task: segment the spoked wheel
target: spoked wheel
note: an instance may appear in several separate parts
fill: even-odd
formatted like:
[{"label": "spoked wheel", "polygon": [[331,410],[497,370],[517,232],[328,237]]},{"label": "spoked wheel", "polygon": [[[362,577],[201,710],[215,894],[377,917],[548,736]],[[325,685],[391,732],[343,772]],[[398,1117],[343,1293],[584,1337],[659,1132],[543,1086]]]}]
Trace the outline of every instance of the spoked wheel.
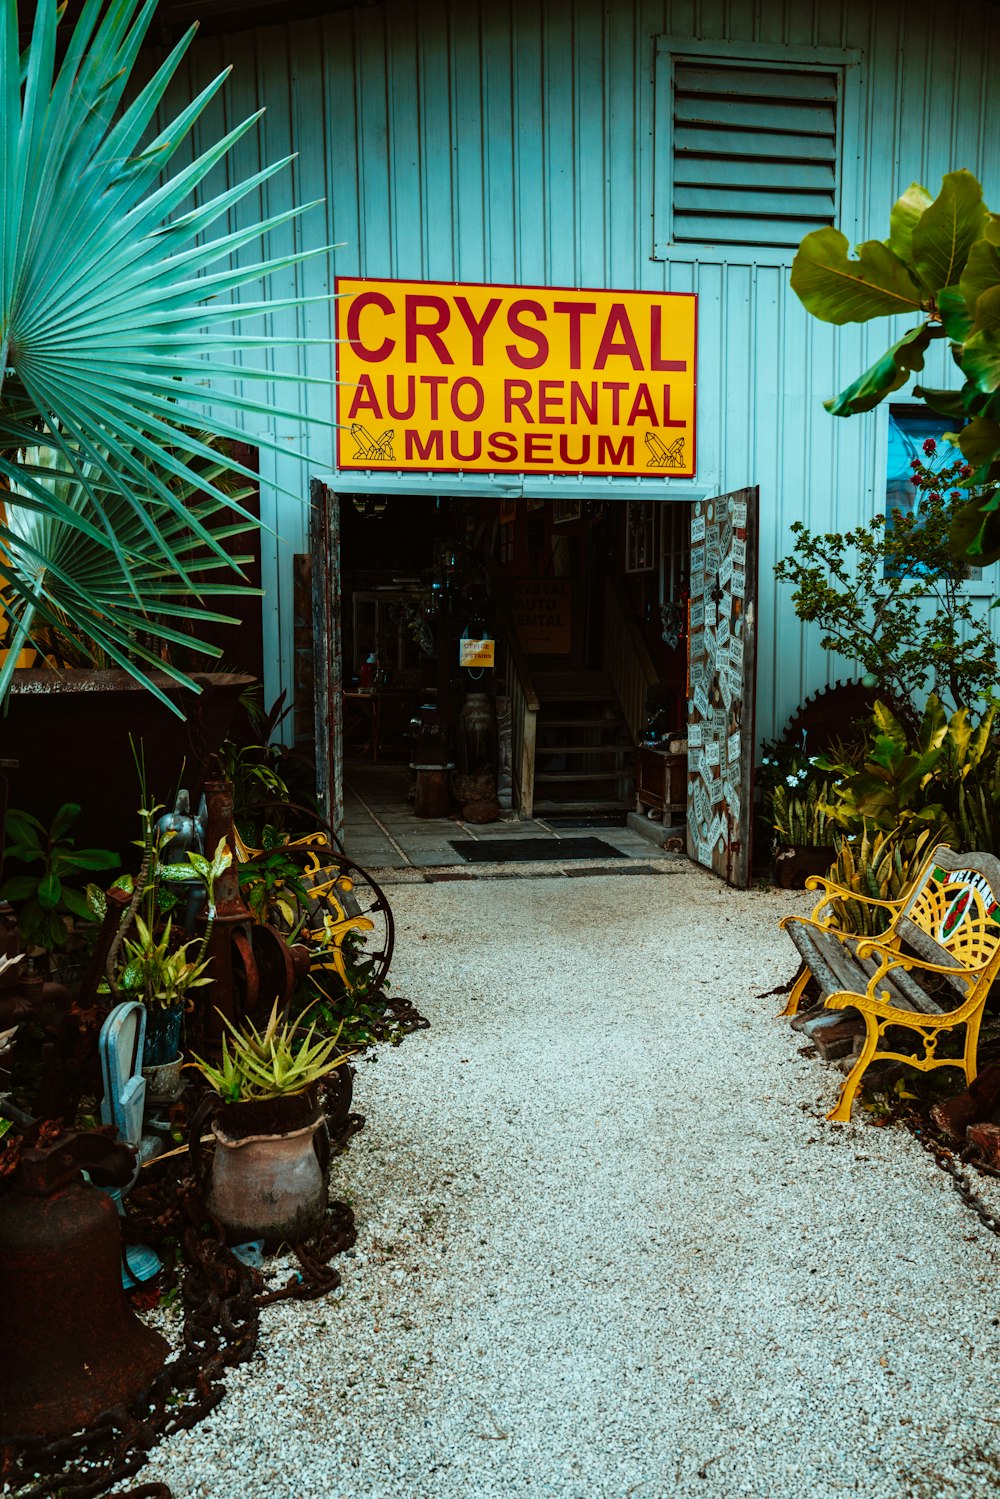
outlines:
[{"label": "spoked wheel", "polygon": [[388,974],[394,943],[394,925],[390,905],[382,889],[363,868],[334,850],[323,833],[281,846],[281,853],[302,868],[294,890],[288,885],[267,911],[270,923],[286,938],[307,944],[312,954],[310,969],[328,992],[356,992],[370,1000],[381,991]]}]

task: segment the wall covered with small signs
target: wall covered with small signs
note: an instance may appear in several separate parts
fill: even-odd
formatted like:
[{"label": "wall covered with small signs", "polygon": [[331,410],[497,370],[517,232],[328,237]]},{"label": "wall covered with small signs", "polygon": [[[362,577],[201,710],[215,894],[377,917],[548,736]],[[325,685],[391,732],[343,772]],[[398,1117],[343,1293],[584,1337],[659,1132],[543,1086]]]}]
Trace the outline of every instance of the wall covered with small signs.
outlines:
[{"label": "wall covered with small signs", "polygon": [[747,489],[693,504],[691,520],[688,715],[688,798],[687,843],[690,856],[731,883],[745,888],[749,881],[751,864],[752,788],[755,707],[757,544],[757,489]]}]

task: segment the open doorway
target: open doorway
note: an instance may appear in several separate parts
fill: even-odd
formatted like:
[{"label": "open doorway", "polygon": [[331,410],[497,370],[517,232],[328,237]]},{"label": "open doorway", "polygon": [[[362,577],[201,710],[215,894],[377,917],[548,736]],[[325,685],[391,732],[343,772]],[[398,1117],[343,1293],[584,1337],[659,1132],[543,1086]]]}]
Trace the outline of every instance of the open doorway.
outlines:
[{"label": "open doorway", "polygon": [[359,860],[399,862],[401,853],[454,860],[456,840],[597,832],[629,845],[642,823],[638,852],[683,833],[684,786],[657,752],[682,733],[686,710],[687,581],[690,504],[683,502],[535,499],[527,497],[330,494],[337,511],[337,629],[342,676],[335,674],[340,713],[345,838]]}]

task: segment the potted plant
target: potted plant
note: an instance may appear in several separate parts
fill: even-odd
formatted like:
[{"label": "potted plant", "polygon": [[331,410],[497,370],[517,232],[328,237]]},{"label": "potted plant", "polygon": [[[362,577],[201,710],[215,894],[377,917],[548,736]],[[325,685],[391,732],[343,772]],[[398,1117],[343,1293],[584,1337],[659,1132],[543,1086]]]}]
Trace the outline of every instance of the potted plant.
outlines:
[{"label": "potted plant", "polygon": [[762,792],[763,812],[770,826],[774,882],[782,888],[800,888],[808,875],[825,873],[835,859],[833,840],[834,819],[829,802],[831,787],[824,775],[827,766],[818,757],[807,755],[804,745],[798,748],[785,744],[770,745],[756,777]]},{"label": "potted plant", "polygon": [[[173,1102],[181,1090],[183,1016],[193,989],[211,984],[208,949],[215,920],[215,883],[232,862],[232,855],[223,838],[210,858],[194,850],[186,850],[182,860],[170,863],[167,856],[172,833],[160,831],[169,819],[155,820],[162,808],[144,806],[140,811],[143,828],[143,856],[136,880],[126,876],[116,883],[133,895],[108,961],[110,987],[123,999],[138,999],[147,1009],[143,1064],[149,1102]],[[193,885],[196,892],[203,890],[206,904],[205,929],[200,937],[179,941],[170,907],[182,903],[177,892],[189,893]],[[102,895],[91,887],[88,893],[99,907]],[[138,762],[140,780],[145,790],[145,764]],[[116,962],[119,950],[124,961],[120,967]]]},{"label": "potted plant", "polygon": [[143,1057],[143,1072],[147,1082],[147,1094],[151,1102],[172,1102],[180,1090],[181,1044],[185,1006],[191,990],[213,982],[206,972],[210,962],[204,955],[204,939],[192,939],[178,946],[173,938],[172,917],[168,919],[158,935],[137,914],[134,919],[135,936],[123,940],[125,965],[119,979],[119,991],[123,999],[138,999],[145,1005],[147,1019]]},{"label": "potted plant", "polygon": [[11,875],[0,887],[0,902],[9,901],[15,906],[21,935],[28,948],[48,954],[49,975],[64,981],[72,977],[73,953],[67,953],[74,921],[92,925],[96,916],[79,881],[91,872],[116,868],[120,862],[116,854],[103,848],[77,848],[74,833],[81,806],[71,802],[60,805],[48,829],[31,813],[10,808],[6,815],[7,842],[3,851],[5,859],[25,866],[25,872]]},{"label": "potted plant", "polygon": [[239,1029],[222,1015],[226,1030],[218,1063],[196,1056],[191,1064],[200,1071],[216,1095],[212,1121],[215,1149],[210,1172],[203,1172],[195,1129],[193,1146],[195,1173],[206,1187],[206,1206],[223,1226],[232,1242],[256,1239],[297,1242],[317,1228],[326,1211],[326,1168],[328,1155],[324,1116],[317,1099],[318,1084],[351,1056],[339,1045],[339,1034],[318,1036],[315,1021],[303,1032],[300,1019],[280,1018],[276,1000],[262,1032],[249,1022]]}]

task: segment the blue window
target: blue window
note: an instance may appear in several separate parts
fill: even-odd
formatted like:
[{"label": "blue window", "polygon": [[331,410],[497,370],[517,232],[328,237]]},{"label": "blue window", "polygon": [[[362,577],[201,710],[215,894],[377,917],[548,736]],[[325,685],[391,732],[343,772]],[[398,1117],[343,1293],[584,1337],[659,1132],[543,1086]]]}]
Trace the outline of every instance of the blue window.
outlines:
[{"label": "blue window", "polygon": [[[913,474],[912,461],[918,460],[931,471],[939,471],[952,465],[960,455],[957,449],[944,439],[944,432],[954,429],[954,422],[939,416],[923,407],[894,406],[889,408],[888,458],[885,509],[887,528],[891,528],[895,513],[910,515],[919,510],[920,493],[910,482]],[[923,444],[929,437],[937,442],[937,451],[932,455],[925,454]],[[982,577],[982,569],[970,568],[967,576],[971,581]]]}]

